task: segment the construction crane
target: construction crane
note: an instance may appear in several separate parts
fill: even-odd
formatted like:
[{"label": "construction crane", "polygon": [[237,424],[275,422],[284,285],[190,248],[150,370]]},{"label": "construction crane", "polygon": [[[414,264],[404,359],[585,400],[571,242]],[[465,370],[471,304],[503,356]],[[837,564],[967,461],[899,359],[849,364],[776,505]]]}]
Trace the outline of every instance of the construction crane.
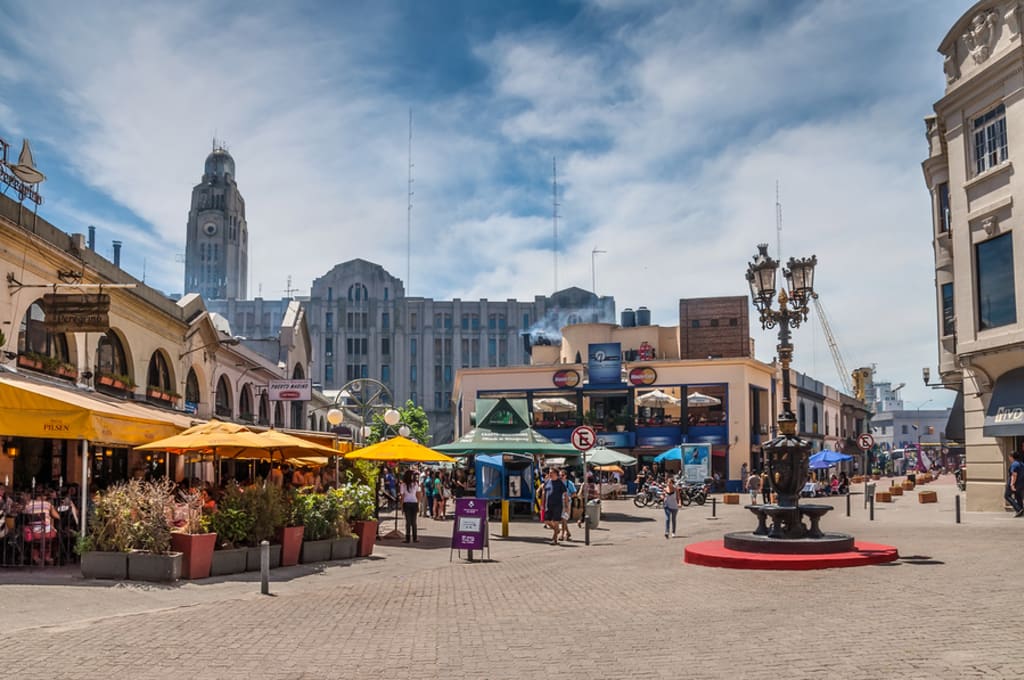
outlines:
[{"label": "construction crane", "polygon": [[[851,381],[852,373],[847,369],[836,340],[832,332],[831,327],[826,313],[817,295],[811,297],[830,350],[845,393],[850,394],[854,393],[854,386]],[[863,391],[863,387],[859,387],[860,394],[855,394],[857,398],[863,400],[864,396]]]}]

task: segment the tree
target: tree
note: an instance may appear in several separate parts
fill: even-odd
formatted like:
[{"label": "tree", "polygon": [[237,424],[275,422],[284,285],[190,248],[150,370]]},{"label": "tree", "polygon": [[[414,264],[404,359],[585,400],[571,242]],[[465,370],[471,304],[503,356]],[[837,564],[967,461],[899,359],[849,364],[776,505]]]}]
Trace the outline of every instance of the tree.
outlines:
[{"label": "tree", "polygon": [[410,431],[409,438],[425,445],[430,441],[430,426],[428,418],[423,408],[408,400],[404,406],[396,407],[401,416],[399,424],[393,427],[387,425],[384,420],[382,412],[374,412],[371,424],[371,432],[366,441],[367,444],[372,444],[398,434],[398,429],[403,425],[407,426]]}]

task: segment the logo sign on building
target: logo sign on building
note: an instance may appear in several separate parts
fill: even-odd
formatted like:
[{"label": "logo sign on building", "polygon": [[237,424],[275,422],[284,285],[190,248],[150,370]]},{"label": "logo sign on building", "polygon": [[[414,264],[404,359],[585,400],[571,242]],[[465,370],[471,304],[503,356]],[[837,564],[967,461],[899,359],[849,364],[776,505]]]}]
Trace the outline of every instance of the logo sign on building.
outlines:
[{"label": "logo sign on building", "polygon": [[311,398],[311,380],[306,379],[304,380],[292,380],[270,381],[268,384],[268,398],[272,401],[309,401]]},{"label": "logo sign on building", "polygon": [[574,370],[559,370],[554,373],[552,378],[554,386],[561,388],[573,388],[579,385],[580,381],[580,377],[578,372]]},{"label": "logo sign on building", "polygon": [[639,386],[653,385],[657,379],[657,374],[654,368],[648,367],[637,367],[629,371],[628,379],[632,385]]},{"label": "logo sign on building", "polygon": [[194,415],[198,413],[198,403],[190,401],[185,401],[183,407],[183,411],[188,414]]},{"label": "logo sign on building", "polygon": [[110,296],[106,294],[44,294],[42,302],[42,306],[45,316],[45,328],[51,333],[84,332],[106,332],[110,327],[109,320]]},{"label": "logo sign on building", "polygon": [[455,513],[451,545],[451,550],[481,550],[488,544],[487,525],[487,500],[473,497],[455,499]]},{"label": "logo sign on building", "polygon": [[621,385],[621,368],[622,360],[620,343],[598,343],[588,345],[588,362],[589,382],[590,386],[599,385]]}]

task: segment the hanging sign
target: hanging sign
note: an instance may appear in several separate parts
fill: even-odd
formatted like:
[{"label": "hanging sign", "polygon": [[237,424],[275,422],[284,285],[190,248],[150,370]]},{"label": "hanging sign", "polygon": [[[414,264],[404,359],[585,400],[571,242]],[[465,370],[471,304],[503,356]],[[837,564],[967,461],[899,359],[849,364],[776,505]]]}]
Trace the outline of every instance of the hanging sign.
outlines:
[{"label": "hanging sign", "polygon": [[85,332],[106,332],[110,327],[109,320],[110,296],[106,294],[44,294],[42,301],[42,307],[45,317],[44,326],[49,333]]},{"label": "hanging sign", "polygon": [[269,401],[309,401],[311,398],[311,380],[307,379],[305,380],[290,380],[270,381],[267,388]]}]

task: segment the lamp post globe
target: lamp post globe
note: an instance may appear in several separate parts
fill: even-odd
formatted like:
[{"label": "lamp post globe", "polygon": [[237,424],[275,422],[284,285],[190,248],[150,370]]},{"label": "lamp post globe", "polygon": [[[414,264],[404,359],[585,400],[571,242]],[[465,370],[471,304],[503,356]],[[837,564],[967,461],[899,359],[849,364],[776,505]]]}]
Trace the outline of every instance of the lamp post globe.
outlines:
[{"label": "lamp post globe", "polygon": [[339,409],[331,408],[327,413],[326,417],[328,421],[331,425],[336,426],[342,423],[344,419],[344,413]]},{"label": "lamp post globe", "polygon": [[396,426],[401,420],[401,415],[399,411],[393,408],[388,408],[383,415],[384,422],[390,427]]},{"label": "lamp post globe", "polygon": [[406,425],[404,424],[399,427],[398,431],[399,435],[403,437],[408,438],[411,433],[411,429]]}]

